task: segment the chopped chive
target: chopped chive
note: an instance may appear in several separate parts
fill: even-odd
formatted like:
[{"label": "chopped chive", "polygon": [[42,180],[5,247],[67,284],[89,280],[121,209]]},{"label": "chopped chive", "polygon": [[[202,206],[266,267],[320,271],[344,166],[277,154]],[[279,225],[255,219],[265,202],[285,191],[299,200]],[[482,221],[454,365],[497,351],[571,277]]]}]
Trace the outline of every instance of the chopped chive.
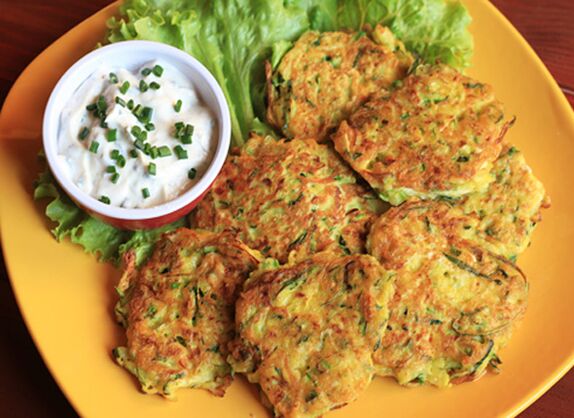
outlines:
[{"label": "chopped chive", "polygon": [[116,184],[118,182],[120,174],[119,173],[115,173],[110,177],[110,181],[114,184]]},{"label": "chopped chive", "polygon": [[194,131],[194,126],[189,124],[187,124],[185,128],[185,135],[193,135]]},{"label": "chopped chive", "polygon": [[123,107],[126,107],[126,103],[124,99],[123,99],[118,96],[116,96],[115,99],[115,103]]},{"label": "chopped chive", "polygon": [[80,131],[78,135],[78,137],[81,141],[82,140],[86,139],[89,134],[89,128],[85,127],[83,127]]},{"label": "chopped chive", "polygon": [[145,126],[144,126],[147,131],[151,131],[155,130],[155,125],[153,123],[149,122],[150,123],[146,123]]},{"label": "chopped chive", "polygon": [[139,104],[133,108],[133,109],[132,113],[138,118],[140,117],[142,109],[142,106]]},{"label": "chopped chive", "polygon": [[130,84],[128,81],[124,81],[124,82],[120,87],[119,89],[122,94],[124,94],[129,90]]},{"label": "chopped chive", "polygon": [[96,109],[97,107],[95,103],[94,103],[87,105],[86,108],[87,111],[92,111]]},{"label": "chopped chive", "polygon": [[190,144],[192,143],[192,139],[191,135],[183,135],[181,138],[182,145],[183,144]]},{"label": "chopped chive", "polygon": [[144,141],[140,139],[136,139],[136,141],[134,141],[134,144],[135,148],[140,149],[138,150],[143,150],[145,146]]},{"label": "chopped chive", "polygon": [[148,173],[155,176],[156,174],[156,164],[152,162],[148,166]]},{"label": "chopped chive", "polygon": [[178,145],[174,147],[174,151],[178,159],[186,159],[188,158],[188,154],[186,150],[182,147],[179,145]]},{"label": "chopped chive", "polygon": [[106,135],[105,135],[108,142],[113,142],[117,140],[117,129],[109,129],[106,133]]},{"label": "chopped chive", "polygon": [[109,75],[110,82],[114,84],[118,83],[118,78],[116,74],[112,72],[110,72]]},{"label": "chopped chive", "polygon": [[108,173],[112,173],[112,174],[116,172],[116,170],[115,166],[111,165],[107,166],[105,171]]},{"label": "chopped chive", "polygon": [[158,156],[158,148],[156,147],[152,147],[151,150],[151,157],[152,159],[156,159]]},{"label": "chopped chive", "polygon": [[139,126],[135,125],[130,129],[130,133],[135,137],[138,139],[139,139],[141,133],[141,129]]},{"label": "chopped chive", "polygon": [[145,106],[147,107],[143,107],[139,113],[139,121],[145,124],[146,123],[150,122],[153,113],[153,109],[150,107]]},{"label": "chopped chive", "polygon": [[93,153],[97,153],[97,151],[99,147],[99,142],[95,141],[92,141],[89,148],[89,151]]},{"label": "chopped chive", "polygon": [[117,162],[118,167],[122,168],[125,167],[126,163],[126,160],[124,156],[120,155],[117,159],[116,164]]},{"label": "chopped chive", "polygon": [[175,112],[179,113],[181,109],[182,105],[182,100],[180,99],[179,98],[173,107],[175,111]]},{"label": "chopped chive", "polygon": [[98,111],[102,112],[106,112],[104,111],[107,110],[107,104],[105,99],[104,96],[100,95],[96,103],[96,107]]},{"label": "chopped chive", "polygon": [[148,143],[145,143],[143,152],[147,155],[151,155],[152,146]]},{"label": "chopped chive", "polygon": [[113,149],[110,154],[110,158],[113,160],[116,160],[120,155],[120,153],[118,149]]},{"label": "chopped chive", "polygon": [[136,149],[131,149],[129,153],[130,157],[135,158],[139,157],[138,156],[138,153]]},{"label": "chopped chive", "polygon": [[157,76],[157,77],[161,77],[163,73],[164,70],[162,66],[156,64],[153,68],[152,70],[153,74]]},{"label": "chopped chive", "polygon": [[151,88],[153,90],[158,90],[161,86],[160,84],[154,81],[149,84],[149,88]]},{"label": "chopped chive", "polygon": [[108,127],[108,125],[106,121],[104,120],[106,119],[101,119],[100,124],[99,126],[104,129],[107,129]]},{"label": "chopped chive", "polygon": [[183,122],[176,122],[175,125],[176,131],[179,131],[180,130],[185,126]]},{"label": "chopped chive", "polygon": [[158,149],[158,156],[161,157],[166,157],[171,155],[172,154],[170,149],[168,148],[170,147],[163,145],[165,146],[160,146]]},{"label": "chopped chive", "polygon": [[142,191],[142,195],[144,199],[148,198],[150,197],[150,193],[148,188],[143,188]]},{"label": "chopped chive", "polygon": [[131,98],[127,103],[127,107],[130,111],[131,110],[134,108],[134,102]]},{"label": "chopped chive", "polygon": [[102,195],[101,197],[100,195],[99,201],[105,204],[108,204],[108,206],[111,202],[110,198],[108,196]]},{"label": "chopped chive", "polygon": [[152,69],[148,68],[144,68],[141,72],[141,73],[143,76],[147,76],[151,74],[152,73]]},{"label": "chopped chive", "polygon": [[188,172],[188,177],[191,181],[192,180],[196,177],[197,171],[195,168],[191,168]]},{"label": "chopped chive", "polygon": [[147,91],[149,87],[149,85],[143,80],[141,80],[139,84],[139,90],[143,93]]}]

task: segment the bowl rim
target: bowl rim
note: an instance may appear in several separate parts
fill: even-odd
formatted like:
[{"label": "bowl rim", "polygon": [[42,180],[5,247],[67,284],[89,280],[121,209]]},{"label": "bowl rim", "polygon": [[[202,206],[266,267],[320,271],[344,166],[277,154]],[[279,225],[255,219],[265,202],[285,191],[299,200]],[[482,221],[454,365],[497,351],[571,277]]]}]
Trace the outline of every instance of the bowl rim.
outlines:
[{"label": "bowl rim", "polygon": [[[222,89],[215,78],[204,65],[187,53],[172,46],[158,42],[138,40],[128,40],[107,45],[94,50],[85,55],[68,68],[58,81],[51,93],[44,111],[42,131],[42,140],[44,152],[50,169],[57,182],[71,198],[88,211],[100,214],[106,218],[131,221],[142,221],[160,218],[182,209],[199,199],[212,184],[223,166],[230,146],[231,128],[230,111]],[[96,64],[105,56],[129,50],[134,62],[138,64],[138,53],[133,51],[160,52],[160,58],[170,64],[177,62],[191,68],[207,86],[216,98],[216,108],[209,107],[214,114],[218,125],[217,146],[209,166],[198,182],[176,198],[158,205],[146,208],[126,208],[105,204],[82,190],[61,170],[57,155],[58,130],[62,108],[56,108],[56,101],[68,85],[73,75],[86,67],[92,66],[93,70],[74,87],[73,91],[77,90],[86,79],[97,70]]]}]

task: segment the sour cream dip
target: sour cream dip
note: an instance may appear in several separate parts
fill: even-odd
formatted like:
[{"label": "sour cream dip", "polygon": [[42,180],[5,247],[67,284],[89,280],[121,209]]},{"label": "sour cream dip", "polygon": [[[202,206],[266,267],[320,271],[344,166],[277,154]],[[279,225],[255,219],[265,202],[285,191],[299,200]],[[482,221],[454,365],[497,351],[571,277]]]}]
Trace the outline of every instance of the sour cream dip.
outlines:
[{"label": "sour cream dip", "polygon": [[191,81],[177,69],[164,62],[152,60],[133,72],[123,68],[99,68],[76,90],[62,111],[57,146],[57,159],[65,175],[83,191],[104,203],[125,208],[146,208],[156,206],[174,199],[194,185],[207,169],[214,155],[217,144],[217,121],[209,108],[204,105]]}]

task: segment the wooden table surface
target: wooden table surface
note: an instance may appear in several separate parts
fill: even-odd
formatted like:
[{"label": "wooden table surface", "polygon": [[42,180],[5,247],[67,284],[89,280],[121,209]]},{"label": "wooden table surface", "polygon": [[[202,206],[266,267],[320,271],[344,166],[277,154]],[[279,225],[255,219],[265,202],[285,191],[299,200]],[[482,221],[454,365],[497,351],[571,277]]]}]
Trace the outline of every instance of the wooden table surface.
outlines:
[{"label": "wooden table surface", "polygon": [[[18,309],[8,281],[3,260],[0,260],[0,328],[3,334],[0,341],[0,416],[21,417],[71,417],[76,415],[45,367],[28,333]],[[72,27],[111,2],[107,0],[80,1],[76,0],[22,0],[16,1],[0,0],[0,87],[0,103],[2,103],[13,83],[21,72],[36,55]],[[574,0],[493,0],[494,4],[502,11],[530,43],[555,77],[570,102],[574,107]],[[561,418],[574,417],[574,368],[548,392],[522,414],[520,418]]]}]

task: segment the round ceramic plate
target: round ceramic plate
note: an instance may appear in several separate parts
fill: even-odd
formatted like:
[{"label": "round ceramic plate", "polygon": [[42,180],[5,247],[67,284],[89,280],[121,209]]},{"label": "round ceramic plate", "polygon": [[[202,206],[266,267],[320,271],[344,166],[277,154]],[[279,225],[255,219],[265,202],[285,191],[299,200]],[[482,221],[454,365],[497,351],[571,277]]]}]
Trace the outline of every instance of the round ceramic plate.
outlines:
[{"label": "round ceramic plate", "polygon": [[[0,121],[0,171],[2,244],[12,285],[28,327],[46,363],[67,397],[82,416],[197,417],[265,417],[269,413],[259,404],[256,389],[238,377],[222,400],[200,390],[182,390],[176,403],[141,393],[134,378],[112,361],[111,349],[123,341],[122,331],[114,321],[113,308],[116,298],[114,288],[120,273],[113,268],[99,263],[70,243],[57,243],[51,235],[41,206],[32,200],[32,183],[37,173],[36,156],[41,147],[41,124],[43,109],[53,86],[67,68],[104,37],[106,20],[116,12],[116,6],[111,6],[82,23],[43,52],[21,75],[5,102]],[[529,278],[531,290],[527,315],[508,346],[500,354],[504,363],[501,375],[487,375],[478,382],[464,384],[445,390],[428,387],[409,389],[401,387],[389,378],[377,378],[357,402],[331,413],[329,417],[421,416],[434,417],[515,415],[525,408],[568,371],[574,361],[574,313],[572,307],[574,260],[574,176],[571,169],[574,158],[574,114],[549,73],[517,31],[487,1],[468,1],[476,47],[471,75],[494,86],[498,97],[506,104],[508,113],[517,115],[517,123],[507,135],[523,152],[539,178],[544,182],[552,199],[552,208],[544,212],[544,220],[537,229],[532,245],[519,261]]]}]

